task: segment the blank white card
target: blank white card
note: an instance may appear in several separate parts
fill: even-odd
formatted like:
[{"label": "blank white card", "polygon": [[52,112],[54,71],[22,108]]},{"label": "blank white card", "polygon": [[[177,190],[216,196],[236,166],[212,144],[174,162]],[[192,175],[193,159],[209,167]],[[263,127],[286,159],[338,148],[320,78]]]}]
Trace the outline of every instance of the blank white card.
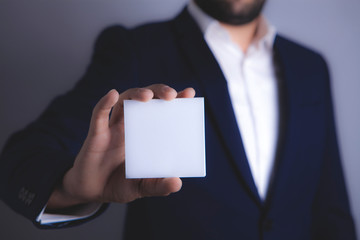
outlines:
[{"label": "blank white card", "polygon": [[133,100],[124,100],[124,107],[125,147],[125,158],[126,178],[152,178],[175,177],[203,177],[206,175],[205,152],[204,102],[204,98],[183,98],[170,101],[155,99],[145,102],[141,102]]}]

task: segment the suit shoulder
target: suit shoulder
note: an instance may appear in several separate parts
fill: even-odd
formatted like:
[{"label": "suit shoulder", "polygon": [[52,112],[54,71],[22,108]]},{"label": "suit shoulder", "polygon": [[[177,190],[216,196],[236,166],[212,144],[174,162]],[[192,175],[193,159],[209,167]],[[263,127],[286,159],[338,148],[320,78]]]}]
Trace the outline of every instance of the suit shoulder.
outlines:
[{"label": "suit shoulder", "polygon": [[163,35],[167,33],[170,29],[171,28],[169,28],[172,21],[171,20],[169,21],[165,21],[153,22],[138,26],[132,29],[132,33],[136,36],[143,37],[156,37],[159,35]]},{"label": "suit shoulder", "polygon": [[137,27],[131,30],[132,35],[133,37],[133,41],[137,43],[140,48],[159,48],[161,49],[166,46],[171,42],[175,41],[174,37],[173,26],[173,20],[166,20],[168,21],[163,21],[148,23]]},{"label": "suit shoulder", "polygon": [[94,47],[96,52],[116,51],[120,49],[126,49],[130,43],[129,38],[129,29],[125,28],[124,26],[118,25],[112,25],[102,30],[98,36],[96,40],[95,45]]},{"label": "suit shoulder", "polygon": [[130,30],[131,40],[133,45],[137,52],[137,56],[158,56],[164,53],[165,50],[169,51],[168,50],[173,48],[177,41],[176,37],[173,30],[172,20],[169,21],[155,22],[139,26]]},{"label": "suit shoulder", "polygon": [[322,54],[310,47],[306,46],[288,38],[281,35],[277,35],[276,37],[275,44],[275,48],[278,49],[280,48],[289,53],[294,57],[295,57],[300,61],[307,65],[307,64],[320,66],[327,68],[327,64],[325,59],[322,55]]},{"label": "suit shoulder", "polygon": [[117,36],[121,36],[125,34],[125,35],[130,31],[127,28],[121,25],[111,25],[102,30],[99,36],[103,38],[105,38]]},{"label": "suit shoulder", "polygon": [[96,41],[95,46],[96,50],[101,50],[105,48],[113,51],[120,48],[122,51],[132,49],[135,45],[140,48],[153,47],[157,45],[161,46],[163,44],[168,40],[171,35],[171,21],[164,21],[160,22],[155,22],[137,26],[133,28],[127,28],[120,25],[116,25],[110,26],[104,29],[100,34]]}]

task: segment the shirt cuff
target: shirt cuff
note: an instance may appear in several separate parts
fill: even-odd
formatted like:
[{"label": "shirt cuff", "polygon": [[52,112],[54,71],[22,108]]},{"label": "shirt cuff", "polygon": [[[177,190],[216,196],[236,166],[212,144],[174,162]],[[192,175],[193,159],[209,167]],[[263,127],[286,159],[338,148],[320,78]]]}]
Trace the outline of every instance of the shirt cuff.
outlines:
[{"label": "shirt cuff", "polygon": [[93,215],[97,212],[98,212],[102,205],[101,203],[88,203],[90,204],[85,204],[74,207],[63,212],[51,213],[45,212],[47,206],[44,207],[41,212],[36,219],[37,222],[41,225],[50,225],[56,223],[67,222],[72,221],[79,220],[91,217]]}]

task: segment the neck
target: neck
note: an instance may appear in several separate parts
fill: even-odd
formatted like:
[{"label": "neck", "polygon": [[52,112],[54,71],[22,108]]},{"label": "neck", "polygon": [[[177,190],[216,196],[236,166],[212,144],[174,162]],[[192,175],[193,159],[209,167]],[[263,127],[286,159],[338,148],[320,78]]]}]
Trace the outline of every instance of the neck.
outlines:
[{"label": "neck", "polygon": [[259,17],[247,24],[236,26],[238,25],[231,25],[224,23],[220,23],[220,25],[226,29],[230,35],[232,41],[236,43],[245,53],[253,40],[259,23]]}]

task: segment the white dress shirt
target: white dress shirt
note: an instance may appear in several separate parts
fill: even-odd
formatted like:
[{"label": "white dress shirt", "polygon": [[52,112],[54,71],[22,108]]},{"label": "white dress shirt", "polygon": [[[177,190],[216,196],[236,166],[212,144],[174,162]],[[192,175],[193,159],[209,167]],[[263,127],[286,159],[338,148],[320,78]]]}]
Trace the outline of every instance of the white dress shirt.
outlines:
[{"label": "white dress shirt", "polygon": [[220,66],[227,82],[230,97],[252,175],[260,196],[264,200],[266,196],[275,158],[278,134],[279,113],[278,102],[277,84],[274,67],[273,56],[273,46],[276,32],[273,26],[269,25],[262,15],[253,41],[245,53],[232,40],[227,30],[222,27],[219,22],[206,14],[192,1],[189,2],[188,9],[190,14],[195,20],[204,34],[204,38]]},{"label": "white dress shirt", "polygon": [[[273,56],[272,49],[275,36],[275,29],[267,23],[265,19],[262,17],[253,42],[245,53],[232,41],[229,34],[217,21],[206,14],[192,1],[189,2],[188,9],[190,14],[195,20],[204,34],[205,39],[207,43],[219,64],[226,79],[232,104],[254,181],[256,185],[261,198],[265,199],[272,169],[274,162],[278,131],[278,117],[279,113],[278,106],[276,80],[273,63]],[[97,212],[101,205],[96,203],[84,206],[69,215],[54,214],[44,213],[45,207],[36,220],[42,224],[48,224],[67,221],[77,220],[88,217]]]}]

